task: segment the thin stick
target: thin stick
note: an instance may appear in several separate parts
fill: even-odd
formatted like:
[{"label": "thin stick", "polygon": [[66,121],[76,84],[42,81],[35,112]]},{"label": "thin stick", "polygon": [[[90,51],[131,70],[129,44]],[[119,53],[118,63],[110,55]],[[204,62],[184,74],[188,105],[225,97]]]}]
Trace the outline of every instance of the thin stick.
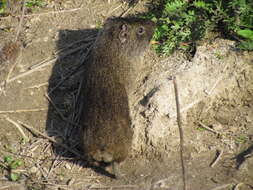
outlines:
[{"label": "thin stick", "polygon": [[57,60],[62,59],[69,55],[78,51],[85,48],[87,46],[91,44],[89,43],[84,45],[83,45],[76,48],[72,49],[68,51],[64,54],[60,55],[56,55],[55,58],[53,58],[47,61],[44,61],[40,63],[34,65],[29,68],[32,70],[37,70],[39,67],[39,69],[45,66],[50,65],[50,64],[55,62]]},{"label": "thin stick", "polygon": [[54,143],[62,147],[63,148],[64,148],[75,155],[79,158],[83,159],[83,156],[77,152],[72,148],[64,144],[57,142],[54,138],[50,137],[34,128],[18,120],[18,123],[22,124],[21,125],[29,130],[30,130],[38,134],[47,139],[53,143]]},{"label": "thin stick", "polygon": [[[221,77],[219,77],[211,88],[210,90],[204,90],[204,91],[208,96],[211,95],[218,84],[222,79],[222,75]],[[225,71],[228,66],[228,64],[226,64],[222,71],[222,72],[226,72]]]},{"label": "thin stick", "polygon": [[221,80],[222,78],[221,77],[217,79],[214,84],[210,90],[204,90],[204,91],[208,96],[211,95],[214,90],[218,84]]},{"label": "thin stick", "polygon": [[35,85],[25,88],[26,89],[39,88],[43,86],[45,86],[49,84],[49,82],[44,82],[46,83],[43,83]]},{"label": "thin stick", "polygon": [[45,96],[49,102],[50,102],[57,112],[63,121],[67,121],[66,122],[76,126],[80,126],[79,125],[71,121],[69,121],[66,117],[65,118],[61,112],[54,103],[48,95],[49,94],[45,93]]},{"label": "thin stick", "polygon": [[130,7],[128,7],[128,9],[122,13],[119,17],[123,17],[129,13],[133,8],[132,6]]},{"label": "thin stick", "polygon": [[239,183],[236,185],[235,186],[233,189],[234,190],[239,190],[239,188],[242,184],[243,186],[243,183]]},{"label": "thin stick", "polygon": [[107,14],[110,15],[113,13],[113,12],[122,7],[122,4],[120,4],[120,5],[116,7],[111,11]]},{"label": "thin stick", "polygon": [[12,113],[16,113],[31,112],[37,112],[41,111],[48,110],[48,108],[40,108],[36,109],[28,109],[14,110],[0,111],[0,114]]},{"label": "thin stick", "polygon": [[46,176],[44,168],[43,169],[39,163],[40,162],[35,163],[36,169],[37,167],[44,179],[45,178],[46,180]]},{"label": "thin stick", "polygon": [[16,186],[16,184],[12,185],[8,185],[0,187],[0,190],[6,189],[12,187],[12,186]]},{"label": "thin stick", "polygon": [[119,17],[123,17],[127,15],[136,5],[135,3],[133,6],[128,6],[128,9],[122,13]]},{"label": "thin stick", "polygon": [[[21,75],[18,75],[8,80],[7,83],[9,83],[21,78],[33,73],[33,72],[37,71],[42,68],[53,63],[58,59],[56,58],[54,58],[36,67],[31,70],[29,70],[20,74]],[[63,58],[75,52],[80,50],[81,49],[82,49],[88,45],[84,45],[86,46],[81,46],[72,50],[68,51],[68,52],[61,56],[61,58]]]},{"label": "thin stick", "polygon": [[0,166],[7,170],[9,169],[8,165],[3,161],[0,160]]},{"label": "thin stick", "polygon": [[57,156],[56,158],[52,163],[47,174],[46,179],[48,179],[55,166],[55,165],[58,160],[60,156]]},{"label": "thin stick", "polygon": [[93,36],[87,39],[78,40],[65,46],[65,47],[60,48],[59,50],[54,53],[56,54],[60,54],[58,53],[62,52],[67,49],[72,47],[74,45],[81,42],[87,42],[87,43],[95,40],[96,36],[96,35]]},{"label": "thin stick", "polygon": [[112,188],[110,189],[117,188],[135,188],[139,186],[136,185],[119,185],[115,186],[104,186],[100,187],[102,186],[94,187],[89,187],[89,189],[107,189]]},{"label": "thin stick", "polygon": [[54,56],[54,58],[50,57],[49,57],[45,59],[44,60],[29,67],[28,66],[28,70],[32,70],[38,66],[39,66],[47,62],[49,62],[55,58]]},{"label": "thin stick", "polygon": [[180,112],[180,105],[179,100],[178,89],[177,84],[176,77],[173,77],[173,81],[175,94],[176,107],[177,113],[177,120],[179,132],[180,140],[180,155],[182,171],[183,185],[183,190],[186,190],[186,176],[185,172],[184,157],[183,153],[184,151],[184,139],[182,125],[181,117]]},{"label": "thin stick", "polygon": [[36,68],[32,70],[29,70],[18,75],[8,80],[7,83],[9,83],[21,78],[22,78],[35,72],[36,71],[37,71],[42,68],[50,64],[55,62],[57,59],[52,59],[54,60],[49,60],[51,61],[47,62],[47,64],[41,65],[42,66]]},{"label": "thin stick", "polygon": [[[0,150],[6,153],[8,153],[16,156],[29,158],[37,161],[43,161],[46,160],[38,157],[36,157],[30,156],[22,154],[18,154],[11,152],[3,150]],[[61,159],[53,158],[46,158],[47,161],[52,161],[56,160],[63,161],[69,161],[78,160],[75,158],[59,158]]]},{"label": "thin stick", "polygon": [[213,168],[218,162],[221,158],[222,154],[223,156],[223,151],[222,149],[219,153],[219,155],[217,157],[213,162],[210,167],[212,167]]},{"label": "thin stick", "polygon": [[220,134],[220,133],[212,129],[204,124],[200,121],[197,122],[202,126],[200,127],[202,127],[208,130],[209,131],[210,131],[216,134]]},{"label": "thin stick", "polygon": [[23,0],[22,9],[22,15],[20,16],[20,20],[19,25],[17,30],[16,39],[15,37],[15,42],[17,42],[19,35],[21,31],[24,18],[25,8],[25,6],[26,0]]},{"label": "thin stick", "polygon": [[45,93],[45,96],[48,100],[53,106],[59,115],[62,119],[62,120],[66,120],[66,119],[57,107],[48,95],[49,94]]},{"label": "thin stick", "polygon": [[0,187],[0,190],[7,189],[7,190],[11,187],[14,187],[19,185],[17,184],[11,184],[13,185],[8,185]]},{"label": "thin stick", "polygon": [[27,143],[29,140],[29,138],[27,137],[22,129],[19,124],[14,121],[8,117],[6,116],[5,115],[5,119],[9,122],[13,124],[19,131],[23,137],[23,138]]},{"label": "thin stick", "polygon": [[209,190],[216,190],[225,189],[227,187],[231,186],[231,184],[224,184],[226,185],[222,185],[211,189]]},{"label": "thin stick", "polygon": [[21,51],[18,56],[18,57],[15,62],[10,69],[8,73],[5,82],[6,80],[5,84],[7,84],[12,73],[16,66],[19,62],[22,52],[22,48]]},{"label": "thin stick", "polygon": [[54,87],[48,92],[48,96],[49,95],[55,90],[70,77],[81,68],[82,65],[83,67],[83,63],[87,58],[90,53],[92,48],[93,48],[93,45],[91,45],[84,56],[83,57],[80,62],[79,66],[77,66],[77,68],[67,74],[66,77],[65,77]]},{"label": "thin stick", "polygon": [[78,8],[70,9],[65,10],[55,11],[48,12],[42,13],[33,14],[25,15],[23,16],[28,17],[38,16],[52,14],[57,14],[70,12],[74,12],[82,9],[82,7]]},{"label": "thin stick", "polygon": [[[39,13],[24,15],[24,17],[27,17],[40,16],[51,14],[57,14],[69,12],[74,12],[79,10],[83,8],[81,6],[80,8],[68,9],[67,10],[53,11],[43,13]],[[10,17],[1,17],[0,19],[7,19]],[[17,17],[19,17],[18,15]]]},{"label": "thin stick", "polygon": [[[182,113],[188,110],[195,105],[201,101],[203,99],[198,99],[193,102],[187,105],[181,109],[180,108],[180,113]],[[170,114],[166,115],[170,118],[176,117],[177,115],[173,113],[174,114],[168,115]]]}]

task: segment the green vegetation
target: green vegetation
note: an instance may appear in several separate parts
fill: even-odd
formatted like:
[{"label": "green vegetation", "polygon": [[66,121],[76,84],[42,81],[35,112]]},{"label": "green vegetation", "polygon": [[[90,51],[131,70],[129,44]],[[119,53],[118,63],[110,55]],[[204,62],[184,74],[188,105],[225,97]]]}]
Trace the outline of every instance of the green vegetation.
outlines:
[{"label": "green vegetation", "polygon": [[25,4],[27,8],[29,8],[33,10],[33,11],[37,9],[38,8],[45,6],[45,2],[42,1],[44,0],[30,0],[26,1],[26,4]]},{"label": "green vegetation", "polygon": [[6,1],[4,0],[0,0],[0,14],[3,14],[5,12],[6,6]]},{"label": "green vegetation", "polygon": [[[39,8],[45,6],[45,4],[44,0],[26,0],[25,4],[26,8],[31,9],[29,10],[34,11]],[[9,3],[9,6],[16,6],[13,4],[18,4],[14,1],[20,1],[18,0],[0,0],[0,15],[3,14],[5,14],[7,9],[7,3],[8,5],[7,1],[12,2],[14,3]],[[19,3],[22,1],[18,2]]]},{"label": "green vegetation", "polygon": [[241,135],[235,138],[235,142],[239,144],[244,144],[245,143],[250,139],[248,137],[244,135]]},{"label": "green vegetation", "polygon": [[4,169],[8,170],[9,174],[9,179],[12,181],[18,181],[20,178],[20,174],[13,171],[14,170],[15,170],[19,167],[23,165],[23,161],[14,159],[10,156],[4,156],[4,166],[3,164],[1,168],[6,168]]},{"label": "green vegetation", "polygon": [[167,55],[171,53],[176,49],[180,49],[189,52],[194,51],[197,41],[207,38],[212,33],[217,33],[225,37],[238,41],[238,48],[245,50],[253,50],[253,0],[194,0],[190,1],[184,0],[153,0],[149,6],[151,10],[142,17],[151,19],[157,23],[157,27],[153,39],[158,43],[154,43],[154,47],[159,54],[163,55]]},{"label": "green vegetation", "polygon": [[208,130],[202,127],[197,127],[196,129],[201,132],[203,131],[207,131]]}]

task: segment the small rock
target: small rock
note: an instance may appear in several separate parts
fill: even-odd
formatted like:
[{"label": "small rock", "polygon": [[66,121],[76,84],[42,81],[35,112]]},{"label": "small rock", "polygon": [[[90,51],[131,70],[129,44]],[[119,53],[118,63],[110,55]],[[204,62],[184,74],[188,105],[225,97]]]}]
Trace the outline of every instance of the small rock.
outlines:
[{"label": "small rock", "polygon": [[33,166],[34,167],[30,168],[30,172],[34,174],[35,173],[37,173],[38,169],[37,167]]},{"label": "small rock", "polygon": [[215,131],[219,131],[223,129],[223,125],[221,123],[217,122],[211,125],[212,127]]},{"label": "small rock", "polygon": [[43,40],[45,42],[47,42],[49,38],[48,37],[44,37]]},{"label": "small rock", "polygon": [[252,118],[250,116],[246,116],[245,118],[246,122],[251,123],[252,122]]}]

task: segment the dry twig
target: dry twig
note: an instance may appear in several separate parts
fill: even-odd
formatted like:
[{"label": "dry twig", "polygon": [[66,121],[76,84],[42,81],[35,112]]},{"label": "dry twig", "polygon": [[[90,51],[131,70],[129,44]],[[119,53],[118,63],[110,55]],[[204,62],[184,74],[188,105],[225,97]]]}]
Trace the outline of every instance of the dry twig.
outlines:
[{"label": "dry twig", "polygon": [[6,82],[9,83],[21,78],[22,78],[35,72],[36,71],[37,71],[46,66],[55,62],[56,60],[57,59],[53,59],[48,62],[46,62],[48,63],[40,66],[41,67],[34,68],[36,69],[26,71],[14,77],[13,77]]},{"label": "dry twig", "polygon": [[54,62],[52,61],[56,61],[55,57],[50,56],[50,57],[47,58],[38,63],[35,64],[29,67],[28,66],[28,70],[32,70],[38,67],[39,66],[44,65],[42,64],[46,64],[43,66],[46,66],[52,63]]},{"label": "dry twig", "polygon": [[70,77],[82,67],[84,62],[87,58],[90,53],[92,48],[93,48],[93,45],[91,45],[85,54],[80,61],[79,67],[78,65],[74,70],[73,70],[66,75],[59,83],[48,92],[48,96],[49,95],[55,90]]},{"label": "dry twig", "polygon": [[[9,154],[10,154],[20,157],[24,157],[38,161],[45,161],[45,159],[45,158],[36,157],[32,156],[29,156],[27,155],[14,153],[10,151],[0,150]],[[55,158],[47,158],[46,160],[49,161],[56,161],[54,160],[63,161],[69,161],[78,160],[75,158],[59,158],[61,159]]]},{"label": "dry twig", "polygon": [[230,184],[224,184],[226,185],[222,185],[211,189],[209,190],[219,190],[224,189],[232,185]]},{"label": "dry twig", "polygon": [[29,139],[25,134],[21,127],[20,127],[18,123],[9,118],[10,117],[5,116],[5,119],[9,122],[13,124],[19,131],[23,137],[23,138],[25,141],[29,141]]},{"label": "dry twig", "polygon": [[123,17],[127,15],[131,10],[135,8],[136,4],[132,5],[134,6],[128,6],[127,10],[122,13],[121,13],[119,17]]},{"label": "dry twig", "polygon": [[178,89],[176,79],[176,77],[173,77],[173,81],[175,94],[176,105],[177,115],[177,121],[179,130],[180,142],[180,155],[182,171],[183,185],[183,190],[186,190],[186,176],[185,172],[184,157],[183,153],[184,151],[184,141],[182,125],[181,117],[180,112],[180,105],[179,100]]},{"label": "dry twig", "polygon": [[22,7],[22,15],[20,16],[20,20],[19,25],[17,30],[16,39],[15,37],[15,42],[17,42],[19,35],[21,31],[24,18],[25,8],[25,6],[26,0],[23,0]]},{"label": "dry twig", "polygon": [[220,134],[220,133],[209,127],[204,124],[200,121],[198,122],[201,126],[202,127],[208,130],[209,131],[210,131],[216,134]]},{"label": "dry twig", "polygon": [[35,85],[25,88],[26,89],[28,89],[37,88],[37,89],[43,86],[45,86],[49,84],[49,82],[44,82],[46,83],[43,83]]},{"label": "dry twig", "polygon": [[218,162],[220,160],[222,155],[223,155],[223,150],[221,150],[216,158],[210,166],[211,167],[213,168]]},{"label": "dry twig", "polygon": [[115,186],[99,186],[95,187],[97,186],[93,187],[89,187],[88,189],[90,190],[95,189],[107,189],[122,188],[135,188],[139,186],[136,185],[119,185]]},{"label": "dry twig", "polygon": [[41,111],[48,110],[48,108],[40,108],[36,109],[28,109],[14,110],[0,111],[0,114],[12,113],[16,113],[31,112],[37,112]]},{"label": "dry twig", "polygon": [[19,62],[22,52],[22,48],[21,51],[17,59],[13,65],[11,67],[9,71],[5,80],[5,86],[8,82],[9,84],[9,79],[12,73],[16,66]]},{"label": "dry twig", "polygon": [[52,14],[57,14],[70,12],[74,12],[82,9],[82,7],[78,8],[68,9],[67,10],[53,11],[49,12],[39,13],[34,14],[24,15],[24,17],[29,17],[38,16]]},{"label": "dry twig", "polygon": [[61,48],[54,53],[54,54],[58,54],[64,51],[69,48],[70,48],[76,44],[83,42],[86,42],[88,46],[93,40],[94,42],[97,34],[94,34],[94,36],[92,35],[88,38],[87,38],[80,40],[74,41],[74,42],[69,44],[64,47]]},{"label": "dry twig", "polygon": [[109,16],[115,11],[123,6],[121,3],[120,5],[114,8],[113,10],[109,11],[109,13],[107,15]]},{"label": "dry twig", "polygon": [[54,103],[48,95],[49,94],[45,93],[45,96],[47,99],[52,105],[55,109],[56,111],[64,122],[65,120],[66,122],[76,126],[80,126],[78,124],[73,122],[69,120],[65,117],[64,116]]},{"label": "dry twig", "polygon": [[243,186],[243,183],[238,183],[238,185],[237,183],[233,189],[234,190],[239,190],[239,188],[242,184]]},{"label": "dry twig", "polygon": [[[44,61],[37,65],[33,67],[33,69],[26,71],[8,80],[7,83],[9,83],[26,76],[31,74],[39,70],[44,67],[49,65],[55,62],[58,58],[57,56],[56,58],[50,59],[51,60],[44,62],[46,61]],[[81,50],[82,49],[83,49],[89,45],[91,44],[86,44],[84,45],[74,49],[70,50],[64,54],[60,57],[61,59],[76,52],[77,51]]]},{"label": "dry twig", "polygon": [[[58,14],[70,12],[74,12],[79,10],[83,8],[81,6],[80,8],[68,9],[67,10],[53,11],[41,13],[30,14],[24,15],[24,17],[28,17],[41,16],[53,14]],[[3,19],[7,19],[10,17],[8,16],[6,17],[1,17],[0,20]],[[19,16],[14,16],[17,17],[21,17]]]},{"label": "dry twig", "polygon": [[13,187],[19,186],[21,184],[10,184],[12,185],[8,185],[0,187],[0,190],[7,190]]},{"label": "dry twig", "polygon": [[[180,113],[182,113],[188,110],[194,106],[195,105],[199,103],[202,99],[198,99],[193,102],[187,105],[181,109],[180,108]],[[168,115],[170,114],[166,115],[170,118],[176,117],[177,115],[173,113],[174,114]]]},{"label": "dry twig", "polygon": [[[210,90],[204,90],[204,91],[208,96],[211,95],[218,84],[222,79],[222,75],[221,77],[218,77],[218,78],[215,82],[213,86],[212,86]],[[226,68],[227,70],[228,64],[226,64],[222,71],[223,72],[225,72]]]},{"label": "dry twig", "polygon": [[20,121],[17,122],[20,123],[23,127],[27,128],[27,129],[32,131],[47,139],[51,142],[56,144],[67,150],[75,155],[79,158],[83,159],[83,156],[76,151],[71,148],[68,146],[64,144],[57,142],[54,138],[50,137],[34,128]]},{"label": "dry twig", "polygon": [[55,165],[58,160],[60,156],[56,156],[55,161],[54,159],[51,165],[47,174],[46,179],[48,179],[50,175],[53,170],[54,168],[55,170]]}]

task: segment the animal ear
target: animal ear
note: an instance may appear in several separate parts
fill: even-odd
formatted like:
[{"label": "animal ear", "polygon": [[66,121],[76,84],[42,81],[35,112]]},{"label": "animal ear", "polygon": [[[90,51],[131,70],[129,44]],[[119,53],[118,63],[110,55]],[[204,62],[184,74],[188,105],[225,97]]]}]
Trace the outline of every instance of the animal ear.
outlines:
[{"label": "animal ear", "polygon": [[115,21],[117,18],[112,16],[112,17],[107,18],[104,24],[109,24],[115,22]]},{"label": "animal ear", "polygon": [[121,43],[125,43],[127,41],[128,33],[128,28],[126,24],[124,24],[120,26],[120,30],[119,37]]},{"label": "animal ear", "polygon": [[115,24],[117,20],[117,18],[115,17],[109,17],[109,19],[108,17],[104,23],[103,28],[104,30],[108,30],[112,29],[112,28]]}]

